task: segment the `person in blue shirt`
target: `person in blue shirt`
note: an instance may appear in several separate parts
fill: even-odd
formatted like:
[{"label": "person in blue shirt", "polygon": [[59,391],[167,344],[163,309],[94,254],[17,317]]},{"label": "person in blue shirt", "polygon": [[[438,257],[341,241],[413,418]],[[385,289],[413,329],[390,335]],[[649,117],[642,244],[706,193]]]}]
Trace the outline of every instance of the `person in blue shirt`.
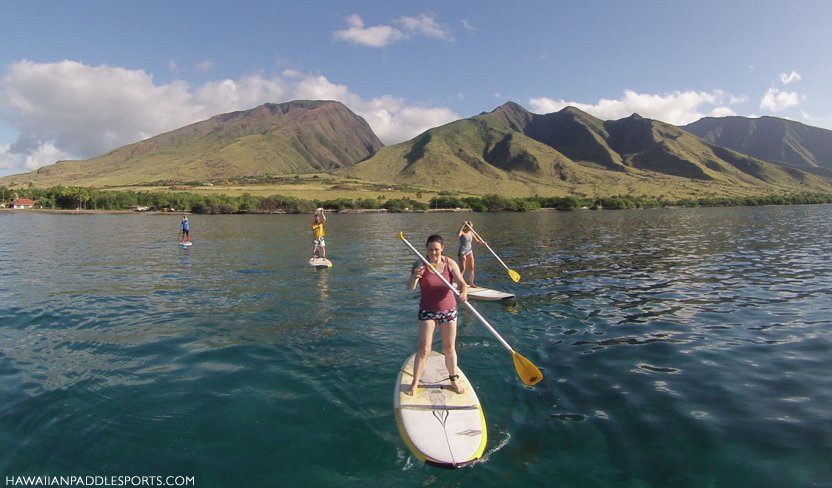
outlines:
[{"label": "person in blue shirt", "polygon": [[187,216],[183,216],[181,223],[181,231],[180,229],[181,237],[181,242],[190,242],[189,227],[189,221]]}]

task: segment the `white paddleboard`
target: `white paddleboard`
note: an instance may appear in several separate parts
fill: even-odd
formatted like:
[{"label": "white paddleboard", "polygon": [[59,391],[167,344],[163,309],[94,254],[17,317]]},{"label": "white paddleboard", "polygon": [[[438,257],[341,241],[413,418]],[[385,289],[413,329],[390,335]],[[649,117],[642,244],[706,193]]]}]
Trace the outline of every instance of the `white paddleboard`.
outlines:
[{"label": "white paddleboard", "polygon": [[318,257],[316,258],[312,258],[309,260],[309,264],[314,267],[319,268],[330,268],[334,265],[329,259],[323,258]]},{"label": "white paddleboard", "polygon": [[468,297],[473,299],[494,301],[507,300],[511,300],[515,299],[515,295],[513,294],[491,289],[479,287],[468,287]]},{"label": "white paddleboard", "polygon": [[414,456],[427,464],[448,468],[459,468],[470,464],[481,457],[486,446],[487,432],[484,414],[473,387],[461,370],[456,368],[460,377],[456,382],[466,390],[461,394],[455,393],[450,387],[444,355],[432,350],[427,359],[418,390],[413,397],[402,392],[408,390],[413,378],[414,354],[407,359],[399,372],[394,393],[394,410],[398,429],[402,438]]},{"label": "white paddleboard", "polygon": [[184,248],[192,246],[192,242],[190,241],[181,241],[183,242],[179,242],[179,245]]}]

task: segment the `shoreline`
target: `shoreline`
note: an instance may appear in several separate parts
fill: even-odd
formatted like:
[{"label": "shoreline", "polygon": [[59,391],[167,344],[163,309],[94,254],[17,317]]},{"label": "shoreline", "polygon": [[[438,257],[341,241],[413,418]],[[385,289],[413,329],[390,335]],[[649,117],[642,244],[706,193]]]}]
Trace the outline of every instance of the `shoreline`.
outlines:
[{"label": "shoreline", "polygon": [[[296,213],[282,212],[248,212],[226,213],[201,213],[189,211],[146,211],[124,210],[105,210],[91,209],[79,210],[34,208],[28,209],[17,209],[0,207],[0,213],[26,213],[68,215],[90,215],[127,214],[162,216],[168,215],[175,216],[184,214],[193,215],[231,215],[240,216],[263,215],[312,215],[312,212],[300,212]],[[562,209],[554,207],[544,207],[527,210],[521,212],[508,210],[477,212],[486,214],[491,213],[524,213],[542,211],[554,211],[565,212],[611,210],[616,211],[627,210],[705,208],[759,207],[770,206],[819,205],[832,205],[832,203],[822,202],[809,202],[805,203],[783,203],[752,205],[701,205],[693,206],[675,205],[648,207],[636,207],[623,209],[583,207],[571,209]],[[457,213],[475,213],[475,210],[468,208],[452,208],[450,209],[438,209],[410,210],[399,212],[391,212],[387,209],[326,209],[329,214],[394,214]]]}]

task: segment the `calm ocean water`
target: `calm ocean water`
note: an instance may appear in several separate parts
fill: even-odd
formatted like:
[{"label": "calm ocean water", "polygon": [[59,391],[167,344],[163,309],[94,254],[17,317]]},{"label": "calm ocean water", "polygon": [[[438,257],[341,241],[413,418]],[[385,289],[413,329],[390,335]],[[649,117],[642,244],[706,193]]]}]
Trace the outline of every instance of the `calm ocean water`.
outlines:
[{"label": "calm ocean water", "polygon": [[[326,232],[333,269],[318,272],[308,267],[310,216],[192,216],[193,248],[184,252],[176,244],[179,215],[61,215],[0,211],[0,475],[194,475],[198,486],[755,486],[832,486],[832,205],[817,206],[479,214],[331,215]],[[518,381],[510,356],[471,314],[463,310],[458,342],[461,366],[471,379],[485,408],[489,437],[486,460],[464,470],[446,471],[420,465],[408,453],[397,432],[392,409],[392,393],[398,368],[415,347],[417,295],[403,286],[413,257],[394,234],[401,230],[420,248],[430,232],[453,236],[466,217],[524,280],[515,285],[484,248],[476,248],[479,283],[518,294],[517,305],[473,302],[513,347],[542,369],[546,379],[531,389]]]}]

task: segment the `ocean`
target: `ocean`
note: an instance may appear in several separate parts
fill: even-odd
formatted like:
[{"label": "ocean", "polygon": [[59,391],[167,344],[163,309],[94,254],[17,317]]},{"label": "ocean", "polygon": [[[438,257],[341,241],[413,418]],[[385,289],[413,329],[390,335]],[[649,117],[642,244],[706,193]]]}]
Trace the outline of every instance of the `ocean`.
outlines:
[{"label": "ocean", "polygon": [[[0,213],[0,477],[23,476],[191,476],[198,486],[559,486],[577,487],[832,486],[832,206],[828,205],[475,214],[330,214],[326,229],[331,269],[311,269],[311,215],[191,216],[192,249],[176,246],[180,215]],[[541,369],[545,379],[532,389],[520,383],[509,354],[472,314],[462,308],[457,343],[460,365],[474,386],[485,410],[489,438],[484,459],[470,467],[451,471],[422,465],[409,453],[396,428],[391,400],[398,369],[416,347],[418,293],[404,287],[414,256],[395,235],[400,231],[421,250],[429,233],[446,236],[446,255],[456,256],[456,232],[466,218],[523,280],[515,284],[486,248],[475,245],[478,284],[517,294],[517,303],[471,302],[514,348]]]}]

